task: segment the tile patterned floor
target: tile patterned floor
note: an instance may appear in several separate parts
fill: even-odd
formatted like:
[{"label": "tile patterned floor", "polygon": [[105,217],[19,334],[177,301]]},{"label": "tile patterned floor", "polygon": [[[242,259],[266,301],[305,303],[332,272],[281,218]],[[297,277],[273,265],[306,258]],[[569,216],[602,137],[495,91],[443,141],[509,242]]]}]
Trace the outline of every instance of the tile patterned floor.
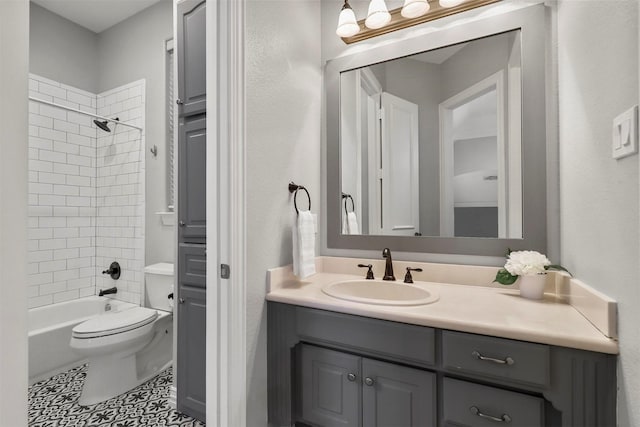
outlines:
[{"label": "tile patterned floor", "polygon": [[151,380],[126,393],[98,404],[84,407],[77,404],[85,377],[85,365],[34,384],[29,389],[29,427],[159,427],[170,426],[193,427],[204,427],[204,423],[177,412],[170,407],[168,402],[169,388],[172,381],[172,369],[170,368]]}]

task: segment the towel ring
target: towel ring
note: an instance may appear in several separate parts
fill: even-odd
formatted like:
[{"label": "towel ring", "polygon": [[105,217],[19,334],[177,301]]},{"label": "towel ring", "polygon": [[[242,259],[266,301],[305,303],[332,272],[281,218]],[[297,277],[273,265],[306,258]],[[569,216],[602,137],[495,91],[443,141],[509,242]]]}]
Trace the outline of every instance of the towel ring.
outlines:
[{"label": "towel ring", "polygon": [[289,191],[290,193],[294,193],[294,207],[297,215],[298,213],[299,215],[299,210],[297,206],[297,193],[300,189],[304,190],[307,196],[308,200],[308,209],[310,212],[311,208],[311,202],[310,195],[307,189],[303,186],[302,185],[298,185],[292,182],[290,182],[288,186]]},{"label": "towel ring", "polygon": [[348,214],[349,212],[347,206],[347,199],[349,199],[351,200],[352,208],[351,212],[355,212],[355,204],[353,199],[351,195],[350,194],[342,193],[342,197],[344,200],[344,206],[345,214]]}]

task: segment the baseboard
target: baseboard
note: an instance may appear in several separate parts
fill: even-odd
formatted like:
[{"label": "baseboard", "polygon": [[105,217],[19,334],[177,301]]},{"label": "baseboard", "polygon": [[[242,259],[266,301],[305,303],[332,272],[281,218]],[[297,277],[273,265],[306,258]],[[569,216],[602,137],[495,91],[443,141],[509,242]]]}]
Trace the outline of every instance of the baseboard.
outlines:
[{"label": "baseboard", "polygon": [[172,385],[169,392],[168,403],[173,409],[177,409],[177,391],[176,386]]}]

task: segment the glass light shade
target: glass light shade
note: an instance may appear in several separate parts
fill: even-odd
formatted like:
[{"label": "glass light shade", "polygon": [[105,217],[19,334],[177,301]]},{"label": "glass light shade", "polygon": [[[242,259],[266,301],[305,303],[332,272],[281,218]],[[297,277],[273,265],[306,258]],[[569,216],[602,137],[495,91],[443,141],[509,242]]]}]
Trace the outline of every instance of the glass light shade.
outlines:
[{"label": "glass light shade", "polygon": [[405,18],[415,18],[423,15],[430,10],[430,6],[427,0],[405,0],[404,4],[401,11],[401,15]]},{"label": "glass light shade", "polygon": [[465,1],[466,0],[439,0],[439,3],[441,7],[445,8],[449,8],[457,6]]},{"label": "glass light shade", "polygon": [[353,11],[350,7],[344,7],[340,13],[337,26],[336,33],[339,37],[350,37],[356,34],[360,31],[360,27],[357,22],[355,15]]},{"label": "glass light shade", "polygon": [[388,10],[384,0],[371,0],[369,5],[367,17],[365,21],[365,25],[367,28],[374,29],[382,28],[390,22],[391,16]]}]

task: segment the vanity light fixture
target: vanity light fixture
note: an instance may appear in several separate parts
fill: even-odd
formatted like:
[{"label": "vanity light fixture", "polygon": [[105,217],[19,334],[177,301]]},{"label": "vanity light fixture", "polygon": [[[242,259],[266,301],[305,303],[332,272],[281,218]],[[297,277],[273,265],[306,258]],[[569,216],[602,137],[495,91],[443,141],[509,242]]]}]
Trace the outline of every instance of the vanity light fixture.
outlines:
[{"label": "vanity light fixture", "polygon": [[356,17],[347,0],[345,0],[338,22],[336,33],[345,43],[349,44],[433,20],[441,18],[500,1],[501,0],[405,0],[403,7],[388,11],[384,0],[371,0],[366,19],[356,21]]},{"label": "vanity light fixture", "polygon": [[387,8],[386,4],[384,0],[371,0],[370,4],[369,4],[367,17],[365,21],[365,26],[370,29],[378,29],[383,27],[388,24],[391,20],[391,16]]},{"label": "vanity light fixture", "polygon": [[345,0],[344,4],[340,13],[338,21],[338,25],[336,30],[336,34],[341,37],[350,37],[355,35],[360,31],[360,27],[357,21],[354,13],[352,9],[347,0]]}]

